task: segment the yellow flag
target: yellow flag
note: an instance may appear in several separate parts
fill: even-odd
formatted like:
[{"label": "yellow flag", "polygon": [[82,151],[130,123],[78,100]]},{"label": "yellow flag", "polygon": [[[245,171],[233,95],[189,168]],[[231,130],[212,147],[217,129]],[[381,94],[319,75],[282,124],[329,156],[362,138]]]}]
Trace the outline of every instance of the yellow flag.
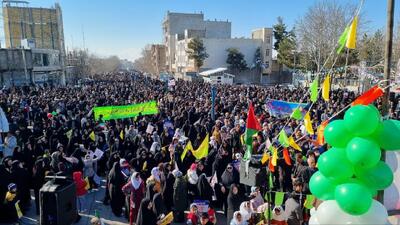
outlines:
[{"label": "yellow flag", "polygon": [[355,49],[356,47],[357,28],[358,20],[358,16],[356,16],[353,20],[350,26],[350,30],[349,31],[347,40],[346,45],[347,48],[350,49]]},{"label": "yellow flag", "polygon": [[184,159],[186,155],[189,150],[192,151],[193,151],[193,148],[190,140],[186,145],[182,154],[181,155],[181,161],[183,161],[183,159]]},{"label": "yellow flag", "polygon": [[289,138],[289,145],[293,148],[299,151],[302,151],[301,147],[296,143],[292,136],[290,137]]},{"label": "yellow flag", "polygon": [[330,75],[328,74],[325,79],[322,86],[322,96],[324,100],[328,102],[329,100],[330,83]]},{"label": "yellow flag", "polygon": [[23,214],[20,208],[19,203],[19,199],[15,204],[15,206],[18,218],[20,218],[24,215]]},{"label": "yellow flag", "polygon": [[122,141],[123,139],[124,141],[124,134],[122,129],[119,135]]},{"label": "yellow flag", "polygon": [[86,183],[85,188],[87,190],[91,189],[90,188],[90,185],[88,177],[84,177],[86,178],[84,179]]},{"label": "yellow flag", "polygon": [[310,117],[309,112],[307,112],[304,118],[304,123],[306,130],[309,134],[313,135],[314,133],[311,120]]},{"label": "yellow flag", "polygon": [[95,135],[94,131],[92,131],[89,136],[92,141],[95,141]]},{"label": "yellow flag", "polygon": [[271,162],[271,164],[274,166],[278,165],[277,164],[278,153],[276,148],[272,148],[273,152]]},{"label": "yellow flag", "polygon": [[192,150],[192,152],[196,159],[201,159],[205,157],[207,157],[208,153],[209,145],[209,134],[207,134],[203,141],[197,150]]},{"label": "yellow flag", "polygon": [[71,139],[72,135],[72,129],[71,129],[65,133],[68,139]]},{"label": "yellow flag", "polygon": [[265,152],[264,152],[262,157],[261,160],[262,164],[263,164],[268,161],[269,157],[270,158],[269,154],[268,154]]},{"label": "yellow flag", "polygon": [[147,169],[147,161],[145,161],[142,167],[142,171],[146,171]]}]

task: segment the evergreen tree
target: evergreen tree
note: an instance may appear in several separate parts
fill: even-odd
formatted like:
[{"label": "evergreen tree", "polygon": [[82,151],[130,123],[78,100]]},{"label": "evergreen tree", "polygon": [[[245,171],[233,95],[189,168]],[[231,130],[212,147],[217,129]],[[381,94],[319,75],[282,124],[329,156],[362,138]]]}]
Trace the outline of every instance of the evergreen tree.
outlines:
[{"label": "evergreen tree", "polygon": [[186,51],[188,54],[189,59],[193,59],[194,61],[195,67],[197,72],[199,72],[200,67],[203,66],[204,62],[205,59],[208,58],[209,55],[207,54],[206,49],[204,46],[203,41],[197,38],[193,38],[188,44],[188,50]]},{"label": "evergreen tree", "polygon": [[244,58],[244,56],[238,49],[234,48],[230,48],[228,49],[227,50],[228,54],[226,62],[229,66],[229,70],[230,69],[236,72],[240,72],[247,69],[247,64]]}]

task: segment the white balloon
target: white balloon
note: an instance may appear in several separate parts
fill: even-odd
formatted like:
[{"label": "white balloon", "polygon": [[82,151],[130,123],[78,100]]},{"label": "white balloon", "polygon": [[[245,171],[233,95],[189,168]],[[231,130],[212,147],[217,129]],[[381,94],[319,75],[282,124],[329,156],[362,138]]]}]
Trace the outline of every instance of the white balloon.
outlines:
[{"label": "white balloon", "polygon": [[372,204],[369,210],[366,214],[359,216],[357,216],[357,220],[358,224],[368,224],[381,225],[385,225],[387,221],[388,217],[388,214],[386,208],[379,202],[375,200],[373,200]]},{"label": "white balloon", "polygon": [[359,216],[355,216],[348,214],[340,209],[336,201],[332,200],[328,200],[330,201],[325,201],[319,206],[317,212],[311,217],[315,217],[316,221],[321,225],[331,225],[336,224],[345,225],[364,225],[368,224],[373,225],[386,225],[387,220],[388,216],[387,212],[384,206],[377,201],[373,200],[372,206],[366,214]]},{"label": "white balloon", "polygon": [[312,215],[309,220],[309,225],[320,225],[320,223],[319,223],[317,218],[314,214],[314,216]]},{"label": "white balloon", "polygon": [[314,207],[310,209],[310,215],[313,216],[316,212],[316,211],[315,207]]}]

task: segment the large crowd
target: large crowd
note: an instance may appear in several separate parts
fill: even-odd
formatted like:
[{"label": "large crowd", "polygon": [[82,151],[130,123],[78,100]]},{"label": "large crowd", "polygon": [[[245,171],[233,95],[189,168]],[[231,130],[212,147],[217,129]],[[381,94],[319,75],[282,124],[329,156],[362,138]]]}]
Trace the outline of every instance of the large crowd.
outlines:
[{"label": "large crowd", "polygon": [[[27,87],[2,89],[0,95],[0,105],[9,123],[9,132],[2,134],[0,176],[0,222],[17,222],[19,216],[31,208],[31,189],[34,194],[37,214],[39,214],[39,191],[46,181],[46,176],[55,175],[66,176],[76,184],[77,206],[79,212],[89,211],[86,196],[103,185],[107,186],[102,204],[108,205],[116,216],[126,216],[130,224],[143,225],[155,225],[171,211],[174,216],[174,222],[196,225],[222,224],[217,219],[216,210],[223,211],[227,219],[227,224],[236,225],[257,224],[270,218],[273,225],[301,225],[307,223],[309,212],[304,206],[305,196],[310,193],[308,183],[313,173],[317,171],[316,163],[319,155],[327,148],[315,143],[316,136],[307,134],[301,121],[271,116],[266,107],[267,98],[293,102],[308,101],[308,90],[304,88],[290,89],[283,86],[266,87],[252,86],[216,85],[215,118],[211,116],[211,84],[177,80],[174,87],[169,87],[162,81],[145,77],[141,75],[112,74],[108,80],[100,80],[77,87]],[[261,166],[271,176],[271,182],[258,186],[248,186],[240,183],[240,162],[246,149],[241,137],[245,132],[249,101],[253,104],[256,117],[263,129],[254,136],[252,145],[253,155],[263,155],[268,139],[278,148],[277,137],[282,128],[296,139],[302,151],[288,148],[293,163],[288,165],[280,151],[276,166],[271,172],[268,163]],[[126,105],[150,101],[157,101],[159,113],[154,115],[142,115],[132,118],[104,121],[94,119],[93,106]],[[314,128],[352,102],[357,94],[344,90],[332,90],[329,103],[319,100],[310,111]],[[210,138],[207,158],[197,159],[190,150],[181,158],[185,145],[189,139],[196,150],[208,134]],[[278,192],[287,193],[281,206],[276,204],[265,194]],[[400,118],[396,111],[398,99],[394,97],[391,102],[391,117]],[[207,203],[206,211],[197,202]],[[149,125],[155,128],[149,132]],[[17,201],[20,209],[15,209]],[[103,177],[107,183],[102,183]]]}]

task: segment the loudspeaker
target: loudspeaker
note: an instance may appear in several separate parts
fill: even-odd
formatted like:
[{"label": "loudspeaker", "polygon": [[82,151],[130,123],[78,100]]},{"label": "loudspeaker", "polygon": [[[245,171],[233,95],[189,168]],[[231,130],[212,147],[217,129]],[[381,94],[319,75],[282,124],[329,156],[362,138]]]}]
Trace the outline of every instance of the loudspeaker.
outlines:
[{"label": "loudspeaker", "polygon": [[266,169],[261,167],[261,162],[257,159],[252,158],[254,159],[250,159],[250,161],[241,160],[240,165],[240,183],[245,185],[252,186],[259,186],[257,187],[263,186],[266,182]]},{"label": "loudspeaker", "polygon": [[39,200],[40,202],[40,225],[69,225],[73,224],[76,220],[78,214],[76,206],[76,190],[75,183],[71,180],[64,177],[46,177],[46,179],[50,179],[47,183],[46,182],[40,190]]}]

